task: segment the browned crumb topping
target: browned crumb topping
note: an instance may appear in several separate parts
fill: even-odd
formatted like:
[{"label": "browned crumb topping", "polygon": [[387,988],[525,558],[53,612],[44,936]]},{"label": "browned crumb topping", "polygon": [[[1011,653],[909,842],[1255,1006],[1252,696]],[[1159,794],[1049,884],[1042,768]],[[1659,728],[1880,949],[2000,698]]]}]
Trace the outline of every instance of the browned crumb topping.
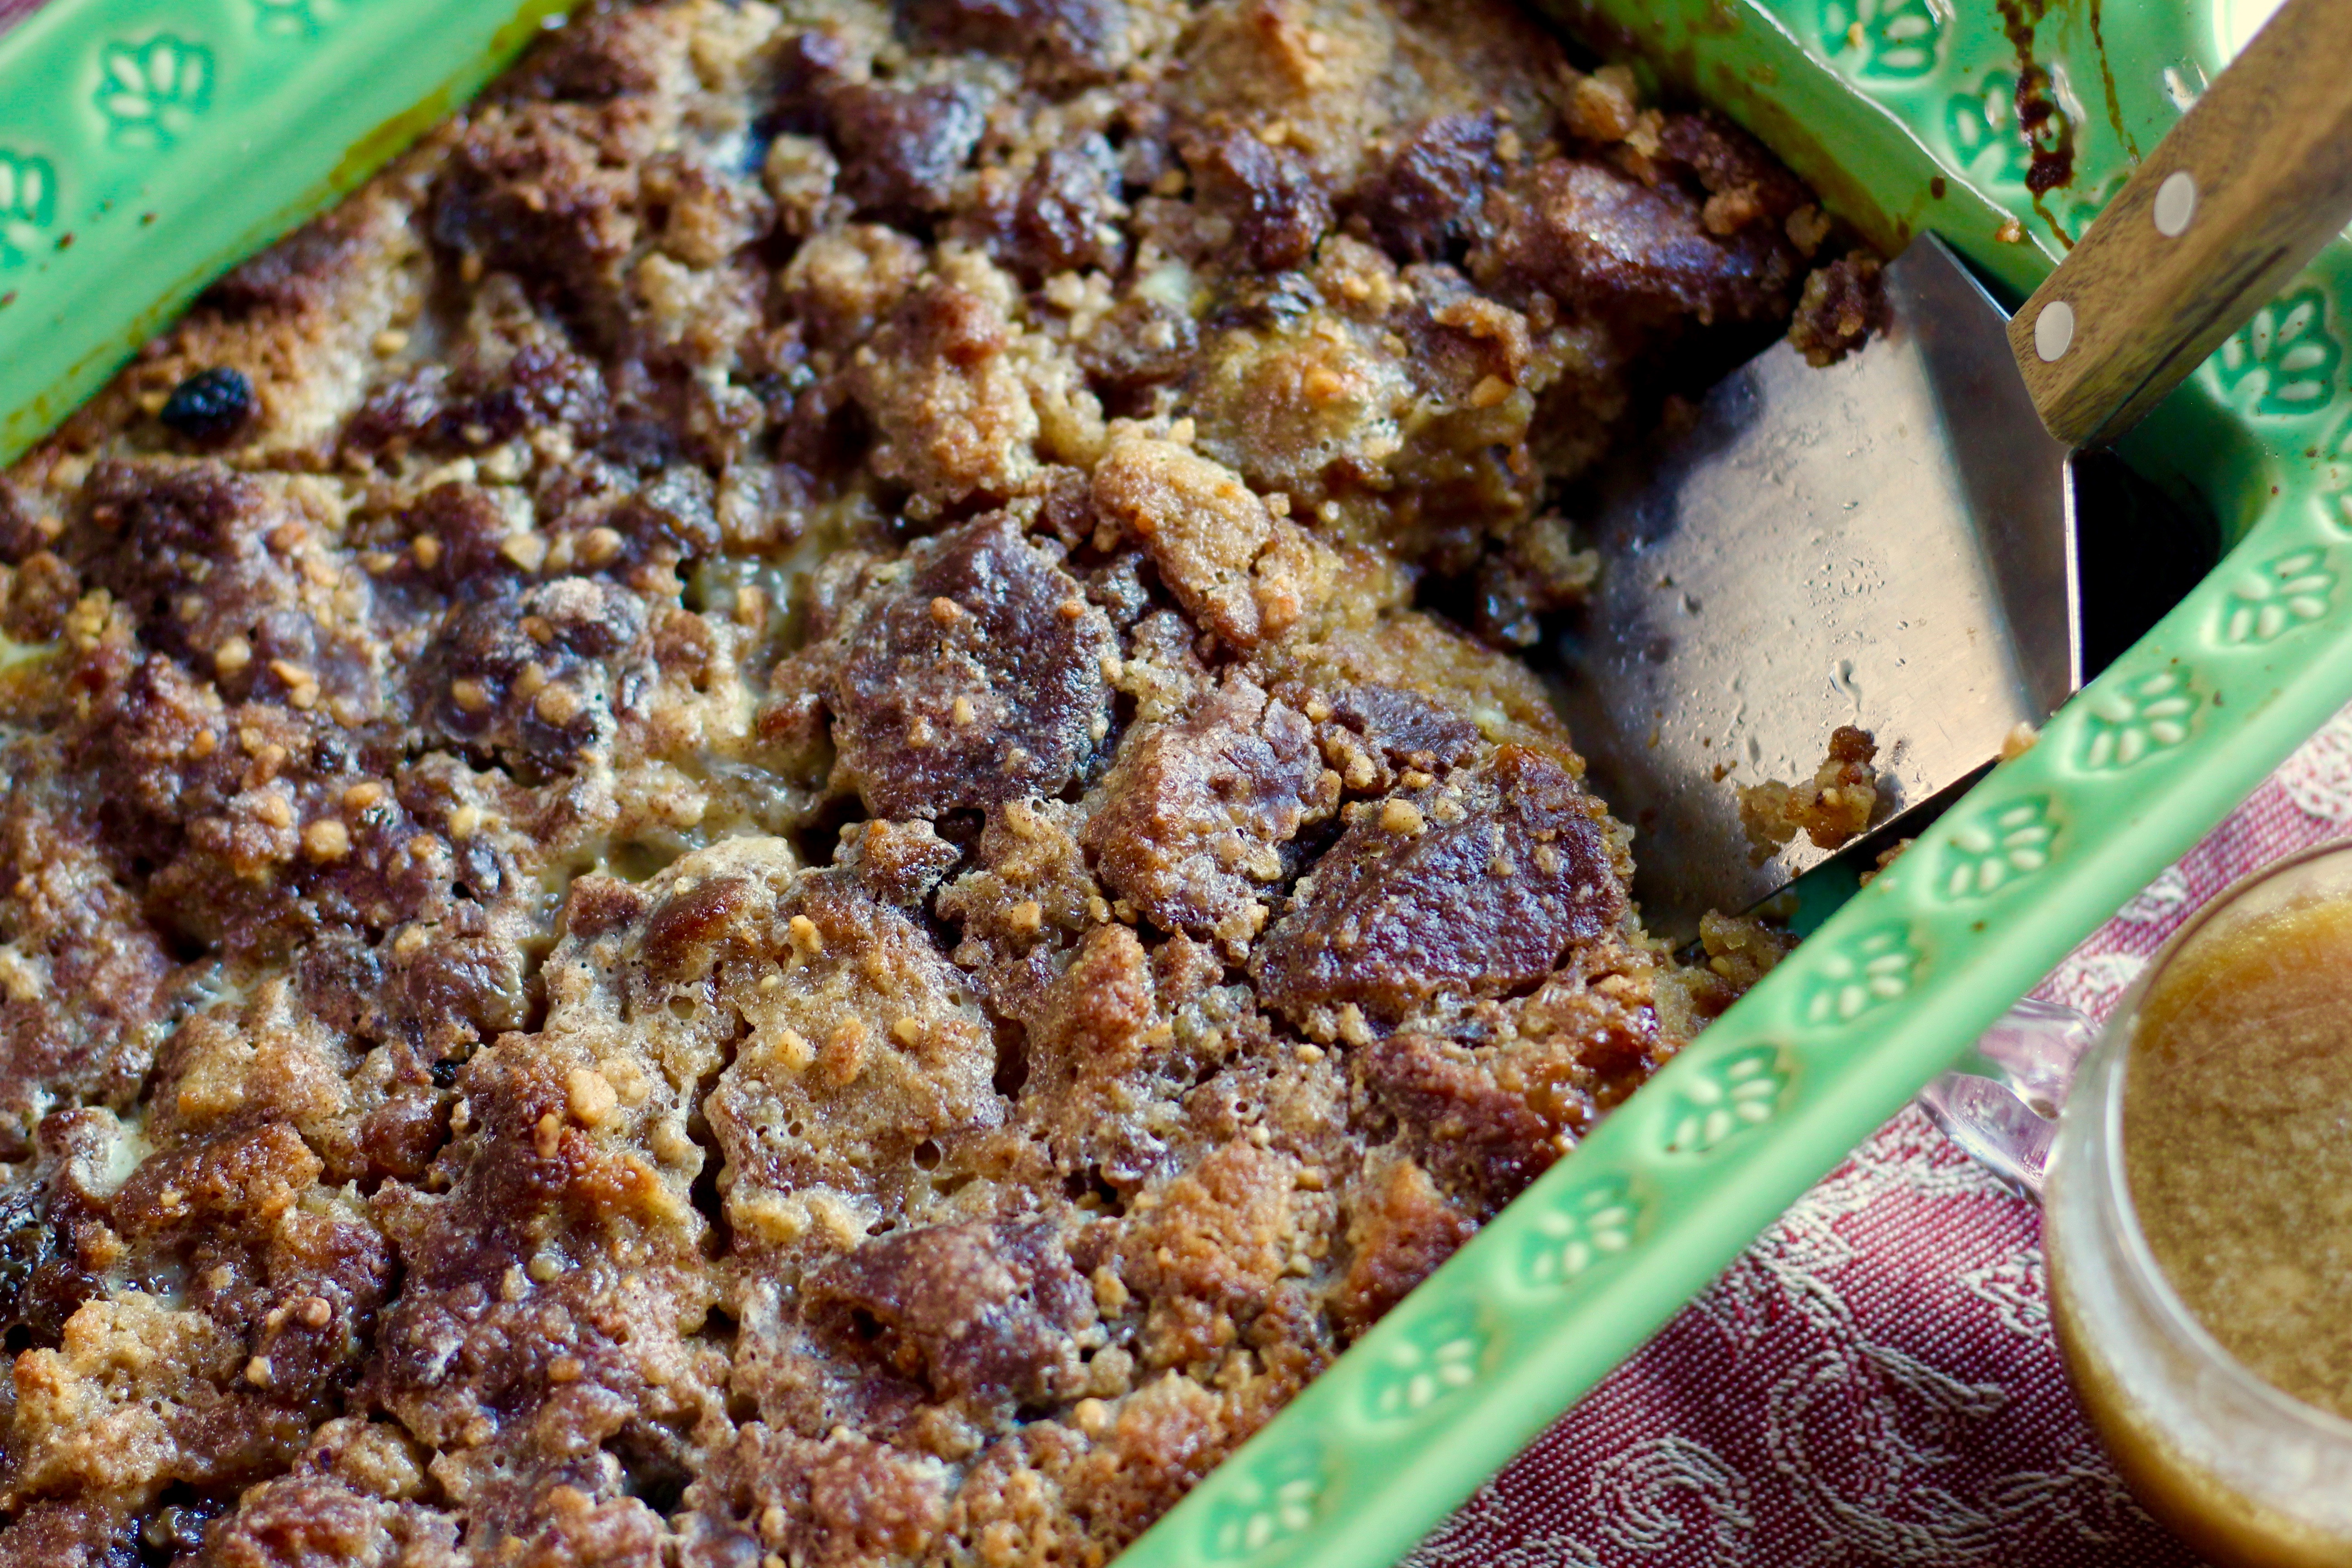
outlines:
[{"label": "browned crumb topping", "polygon": [[1879,875],[1888,869],[1916,841],[1910,837],[1904,837],[1897,840],[1877,855],[1873,868],[1861,874],[1858,879],[1860,885],[1866,886]]},{"label": "browned crumb topping", "polygon": [[1871,733],[1852,726],[1841,726],[1832,733],[1827,754],[1812,778],[1792,786],[1776,780],[1751,786],[1737,786],[1743,827],[1749,840],[1751,857],[1760,865],[1801,831],[1816,847],[1834,851],[1868,829],[1879,802],[1877,777],[1871,765],[1878,749]]},{"label": "browned crumb topping", "polygon": [[1885,326],[1888,308],[1884,292],[1884,265],[1874,257],[1856,251],[1809,274],[1789,330],[1790,341],[1815,368],[1836,363]]},{"label": "browned crumb topping", "polygon": [[[1684,970],[1638,928],[1626,846],[1530,673],[1502,651],[1590,582],[1556,489],[1689,377],[1782,329],[1801,295],[1839,342],[1857,268],[1806,279],[1829,227],[1802,188],[1722,121],[1641,105],[1625,70],[1575,70],[1546,33],[1493,0],[658,0],[591,5],[488,97],[329,216],[237,270],[0,486],[0,1315],[14,1375],[0,1396],[0,1558],[97,1563],[1100,1563],[1136,1535],[1761,972],[1769,941],[1745,925]],[[1801,826],[1867,820],[1867,746],[1806,795]]]},{"label": "browned crumb topping", "polygon": [[1700,943],[1707,969],[1743,991],[1763,978],[1794,945],[1785,932],[1769,921],[1752,915],[1728,916],[1711,910],[1700,917]]}]

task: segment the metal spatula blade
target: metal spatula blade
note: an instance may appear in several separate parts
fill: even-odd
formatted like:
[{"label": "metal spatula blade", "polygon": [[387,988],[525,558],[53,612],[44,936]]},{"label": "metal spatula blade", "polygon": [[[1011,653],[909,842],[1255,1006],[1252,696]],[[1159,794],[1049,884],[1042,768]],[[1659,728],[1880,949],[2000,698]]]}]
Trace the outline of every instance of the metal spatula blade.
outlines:
[{"label": "metal spatula blade", "polygon": [[1690,426],[1604,488],[1591,538],[1602,559],[1596,592],[1563,640],[1563,706],[1595,787],[1635,828],[1636,892],[1651,931],[1685,941],[1706,910],[1745,910],[1830,855],[1801,835],[1760,863],[1752,858],[1735,785],[1811,779],[1841,724],[1870,731],[1880,748],[1874,763],[1896,819],[1991,761],[2018,725],[2040,725],[2080,683],[2077,601],[2066,448],[2046,432],[2012,359],[2005,314],[1937,239],[1917,238],[1885,271],[1891,321],[1865,347],[1832,367],[1813,368],[1783,342],[1717,384]]}]

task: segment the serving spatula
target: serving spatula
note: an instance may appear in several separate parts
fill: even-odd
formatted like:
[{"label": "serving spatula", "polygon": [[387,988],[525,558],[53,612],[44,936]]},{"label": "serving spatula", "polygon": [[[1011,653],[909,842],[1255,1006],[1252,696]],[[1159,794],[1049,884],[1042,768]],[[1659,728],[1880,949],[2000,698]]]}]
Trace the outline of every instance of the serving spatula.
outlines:
[{"label": "serving spatula", "polygon": [[1868,730],[1876,741],[1882,843],[2045,721],[2083,679],[2075,452],[2113,440],[2163,397],[2352,218],[2352,0],[2288,0],[2145,162],[2024,307],[2011,319],[1933,235],[1918,237],[1885,268],[1888,321],[1870,343],[1838,364],[1816,370],[1784,342],[1716,385],[1689,426],[1604,487],[1590,529],[1602,563],[1594,595],[1562,640],[1562,705],[1599,792],[1636,826],[1637,894],[1652,931],[1687,940],[1706,910],[1748,910],[1831,855],[1802,834],[1759,860],[1752,852],[1735,785],[1811,779],[1840,725]]}]

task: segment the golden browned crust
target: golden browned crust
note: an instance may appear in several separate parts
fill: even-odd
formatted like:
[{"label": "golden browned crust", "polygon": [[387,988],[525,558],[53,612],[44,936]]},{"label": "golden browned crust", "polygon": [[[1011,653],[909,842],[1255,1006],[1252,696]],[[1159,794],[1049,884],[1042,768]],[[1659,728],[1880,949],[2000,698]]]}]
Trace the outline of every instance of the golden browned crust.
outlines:
[{"label": "golden browned crust", "polygon": [[1683,972],[1641,933],[1627,848],[1516,647],[1590,581],[1558,491],[1653,403],[1783,328],[1802,290],[1821,344],[1850,337],[1863,269],[1804,282],[1827,228],[1799,185],[1719,121],[1640,106],[1624,70],[1581,73],[1528,21],[1490,0],[650,0],[591,5],[486,99],[330,215],[236,271],[0,485],[0,1315],[14,1374],[0,1396],[0,1561],[66,1563],[1098,1563],[1112,1556],[1685,1041],[1753,970]]},{"label": "golden browned crust", "polygon": [[1816,847],[1834,851],[1869,829],[1880,802],[1879,780],[1872,765],[1878,747],[1871,733],[1850,725],[1832,731],[1825,757],[1811,778],[1792,785],[1775,780],[1753,786],[1737,786],[1743,828],[1749,840],[1751,856],[1760,864],[1801,831]]}]

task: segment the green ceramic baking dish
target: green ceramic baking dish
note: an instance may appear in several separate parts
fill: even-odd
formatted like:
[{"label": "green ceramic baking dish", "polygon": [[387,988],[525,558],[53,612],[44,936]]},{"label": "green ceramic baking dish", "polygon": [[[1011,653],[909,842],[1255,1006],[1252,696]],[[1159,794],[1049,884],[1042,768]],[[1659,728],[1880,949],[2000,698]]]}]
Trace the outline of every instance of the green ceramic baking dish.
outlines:
[{"label": "green ceramic baking dish", "polygon": [[[2188,846],[2352,693],[2352,249],[2339,243],[2231,341],[2129,443],[2125,455],[2147,479],[2198,495],[2232,548],[2195,591],[1881,877],[1827,920],[1790,959],[1418,1290],[1129,1552],[1127,1563],[1366,1564],[1391,1562],[1706,1283],[1805,1187],[1885,1120],[2093,927]],[[58,0],[0,38],[0,461],[52,426],[213,274],[348,188],[507,60],[563,0]],[[1604,52],[1631,52],[1742,121],[1885,247],[1931,228],[2022,295],[2266,13],[2262,0],[2152,0],[2106,15],[2092,0],[1560,0],[1561,19]],[[2023,183],[2032,153],[2013,111],[2021,40],[2052,77],[2076,155],[2074,181],[2036,200]]]}]

